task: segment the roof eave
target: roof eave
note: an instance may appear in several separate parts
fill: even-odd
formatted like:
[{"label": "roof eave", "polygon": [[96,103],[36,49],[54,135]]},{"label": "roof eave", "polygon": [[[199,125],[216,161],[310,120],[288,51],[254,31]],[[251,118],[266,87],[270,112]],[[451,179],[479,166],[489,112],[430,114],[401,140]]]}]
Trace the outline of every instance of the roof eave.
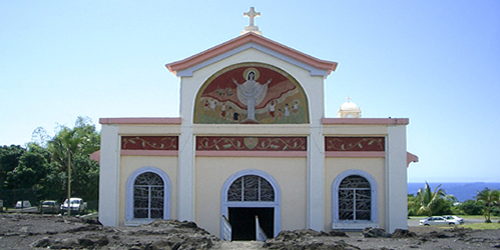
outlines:
[{"label": "roof eave", "polygon": [[185,59],[167,64],[165,65],[169,71],[177,75],[177,72],[201,63],[214,57],[251,42],[261,45],[307,64],[322,70],[326,70],[328,74],[335,70],[338,64],[339,63],[323,60],[321,60],[296,50],[251,32],[245,34],[218,45],[201,52]]}]

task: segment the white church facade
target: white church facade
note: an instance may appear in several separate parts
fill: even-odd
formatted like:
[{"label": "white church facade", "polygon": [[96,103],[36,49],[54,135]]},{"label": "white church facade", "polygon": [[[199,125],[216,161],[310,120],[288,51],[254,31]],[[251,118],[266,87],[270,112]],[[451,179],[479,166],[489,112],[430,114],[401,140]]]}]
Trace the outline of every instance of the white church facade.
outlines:
[{"label": "white church facade", "polygon": [[[256,239],[248,231],[254,230],[254,216],[259,216],[260,226],[270,238],[283,230],[310,229],[327,232],[332,229],[349,230],[360,230],[366,227],[379,227],[391,232],[398,228],[407,229],[407,165],[417,158],[406,151],[406,130],[409,120],[405,118],[324,118],[324,79],[336,69],[337,63],[318,59],[263,37],[252,23],[242,35],[186,59],[165,65],[169,70],[180,78],[180,118],[101,118],[100,184],[99,221],[106,226],[132,226],[147,223],[157,219],[170,219],[193,221],[211,233],[223,238],[223,229],[227,220],[232,227],[232,239]],[[356,109],[353,117],[359,117]]]}]

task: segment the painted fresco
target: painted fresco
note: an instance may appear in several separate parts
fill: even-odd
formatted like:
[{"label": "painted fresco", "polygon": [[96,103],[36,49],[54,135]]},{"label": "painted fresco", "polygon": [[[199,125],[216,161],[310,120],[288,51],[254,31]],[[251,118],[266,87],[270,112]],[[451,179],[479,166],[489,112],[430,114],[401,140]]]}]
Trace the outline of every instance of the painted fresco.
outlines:
[{"label": "painted fresco", "polygon": [[296,80],[285,72],[273,66],[259,63],[245,63],[231,66],[220,71],[207,80],[198,93],[195,106],[194,123],[211,124],[287,124],[309,123],[308,103],[303,90]]},{"label": "painted fresco", "polygon": [[178,136],[121,136],[121,149],[126,150],[178,150]]},{"label": "painted fresco", "polygon": [[325,150],[328,151],[385,151],[385,137],[325,137]]},{"label": "painted fresco", "polygon": [[209,151],[213,150],[218,151],[307,151],[307,137],[269,137],[261,136],[253,137],[231,136],[196,136],[196,150],[201,151]]}]

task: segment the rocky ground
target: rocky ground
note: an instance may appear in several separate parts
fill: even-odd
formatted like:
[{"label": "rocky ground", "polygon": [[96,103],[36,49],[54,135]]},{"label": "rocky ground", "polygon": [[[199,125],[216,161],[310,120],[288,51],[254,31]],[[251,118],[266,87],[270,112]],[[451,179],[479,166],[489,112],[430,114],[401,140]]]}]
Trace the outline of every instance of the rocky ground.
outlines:
[{"label": "rocky ground", "polygon": [[34,249],[38,248],[51,249],[133,249],[142,250],[165,249],[300,249],[390,249],[491,249],[500,248],[500,230],[471,230],[455,228],[450,229],[435,227],[411,227],[410,231],[400,230],[391,235],[379,229],[366,230],[362,233],[345,233],[334,231],[328,233],[309,230],[283,231],[276,238],[261,242],[224,242],[200,228],[194,222],[162,221],[157,221],[145,226],[135,227],[104,227],[92,219],[33,214],[12,214],[2,213],[0,217],[0,249]]}]

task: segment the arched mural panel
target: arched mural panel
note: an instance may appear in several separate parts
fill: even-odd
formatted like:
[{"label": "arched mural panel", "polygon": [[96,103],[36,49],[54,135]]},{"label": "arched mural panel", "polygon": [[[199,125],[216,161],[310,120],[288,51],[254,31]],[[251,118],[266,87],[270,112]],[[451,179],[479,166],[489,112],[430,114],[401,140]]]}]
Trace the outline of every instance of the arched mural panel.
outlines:
[{"label": "arched mural panel", "polygon": [[282,70],[267,64],[257,63],[243,63],[230,66],[216,73],[207,80],[199,91],[196,99],[194,115],[194,123],[209,124],[292,124],[309,123],[308,100],[300,84],[291,76]]}]

